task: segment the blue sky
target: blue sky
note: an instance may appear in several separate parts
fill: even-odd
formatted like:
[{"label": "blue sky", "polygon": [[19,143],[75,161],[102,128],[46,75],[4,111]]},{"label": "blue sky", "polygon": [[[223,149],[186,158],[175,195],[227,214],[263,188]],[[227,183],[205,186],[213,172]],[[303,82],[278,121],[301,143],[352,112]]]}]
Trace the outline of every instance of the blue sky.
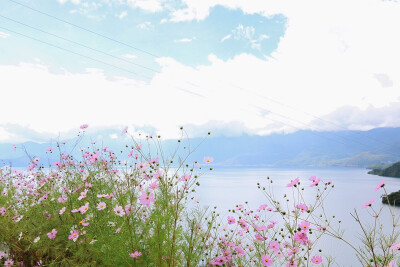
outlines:
[{"label": "blue sky", "polygon": [[[266,135],[275,132],[285,133],[302,129],[321,130],[368,129],[376,127],[400,127],[400,60],[398,32],[400,3],[396,1],[366,0],[269,0],[97,0],[5,0],[0,2],[0,90],[3,101],[0,107],[0,131],[0,142],[18,142],[51,138],[72,133],[83,123],[89,123],[91,129],[115,128],[119,130],[128,125],[132,131],[148,129],[168,137],[175,137],[180,125],[188,126],[190,136],[203,136],[211,129],[228,136],[244,134]],[[32,8],[121,42],[117,43],[29,9]],[[76,42],[70,43],[40,31],[45,31]],[[38,39],[41,43],[18,35],[17,32]],[[61,47],[64,51],[47,45],[42,42]],[[22,23],[41,30],[37,31],[21,24]],[[105,53],[91,51],[87,46]],[[30,7],[19,6],[15,1]]]},{"label": "blue sky", "polygon": [[[154,71],[127,63],[69,42],[26,26],[27,25],[45,31],[141,65],[159,71],[159,66],[154,60],[154,56],[141,52],[143,50],[159,57],[171,57],[186,65],[192,66],[205,65],[209,64],[208,55],[213,54],[225,61],[246,52],[263,60],[277,48],[280,39],[285,33],[286,18],[279,14],[270,17],[266,17],[259,14],[244,14],[241,9],[232,9],[221,6],[210,7],[210,14],[204,20],[178,21],[171,21],[170,11],[183,5],[177,2],[171,3],[170,7],[160,11],[152,12],[117,2],[89,1],[66,2],[62,3],[55,1],[25,1],[21,3],[51,15],[138,48],[137,50],[103,38],[7,0],[0,3],[1,13],[0,21],[2,26],[16,32],[22,33],[40,40],[120,67],[150,77],[154,76]],[[21,61],[32,62],[39,58],[43,64],[50,66],[55,71],[61,68],[73,72],[82,72],[88,67],[103,68],[112,73],[121,71],[30,39],[8,31],[12,35],[0,43],[0,49],[4,52],[0,64],[16,64]]]}]

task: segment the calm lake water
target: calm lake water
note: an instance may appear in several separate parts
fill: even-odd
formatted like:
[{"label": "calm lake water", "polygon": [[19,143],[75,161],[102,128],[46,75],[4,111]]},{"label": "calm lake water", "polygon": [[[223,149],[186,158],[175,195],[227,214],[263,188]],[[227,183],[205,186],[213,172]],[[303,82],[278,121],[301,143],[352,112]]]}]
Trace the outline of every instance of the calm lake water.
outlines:
[{"label": "calm lake water", "polygon": [[[357,235],[361,232],[358,225],[350,214],[356,207],[363,221],[370,223],[374,222],[367,213],[367,209],[361,208],[366,202],[374,198],[373,206],[378,209],[383,206],[387,211],[387,206],[381,203],[380,196],[383,192],[382,188],[376,192],[375,188],[383,178],[379,176],[369,175],[366,169],[354,168],[324,168],[294,169],[260,168],[214,168],[214,170],[199,178],[201,185],[197,190],[196,194],[201,204],[206,205],[217,206],[221,215],[226,215],[228,209],[234,208],[236,204],[243,204],[247,200],[252,208],[257,208],[261,204],[267,203],[267,199],[257,188],[258,182],[266,186],[268,176],[274,181],[273,185],[275,197],[291,191],[285,185],[298,176],[306,188],[310,184],[309,177],[316,176],[324,181],[332,181],[335,186],[324,203],[330,215],[334,215],[342,221],[342,229],[345,229],[345,238],[354,244],[358,244]],[[320,241],[319,245],[325,253],[336,258],[337,266],[361,266],[352,249],[338,240],[326,239]],[[386,178],[386,191],[391,192],[400,190],[400,178]],[[390,229],[391,222],[389,213],[383,214],[385,228]],[[305,198],[311,200],[315,193],[310,187],[305,189]],[[400,208],[394,208],[395,215],[400,215]]]}]

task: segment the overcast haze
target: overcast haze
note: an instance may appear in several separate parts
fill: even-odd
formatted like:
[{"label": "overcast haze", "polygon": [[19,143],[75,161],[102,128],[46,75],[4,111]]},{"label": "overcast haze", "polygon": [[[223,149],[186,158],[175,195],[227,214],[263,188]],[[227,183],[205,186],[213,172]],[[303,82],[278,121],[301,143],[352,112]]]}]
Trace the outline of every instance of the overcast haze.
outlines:
[{"label": "overcast haze", "polygon": [[[299,129],[324,130],[365,130],[377,127],[400,127],[400,102],[399,95],[400,59],[398,29],[400,22],[400,3],[396,1],[358,0],[274,1],[244,0],[188,0],[178,1],[156,0],[107,0],[95,1],[73,0],[20,0],[16,1],[5,0],[0,2],[0,88],[1,92],[0,117],[0,142],[45,141],[42,139],[71,135],[85,122],[94,130],[110,127],[121,130],[128,125],[131,132],[140,129],[174,138],[180,125],[186,126],[191,136],[205,135],[208,130],[227,136],[246,134],[266,135],[272,132],[292,132]],[[55,19],[55,17],[119,41],[114,42]],[[52,18],[29,8],[49,14]]]}]

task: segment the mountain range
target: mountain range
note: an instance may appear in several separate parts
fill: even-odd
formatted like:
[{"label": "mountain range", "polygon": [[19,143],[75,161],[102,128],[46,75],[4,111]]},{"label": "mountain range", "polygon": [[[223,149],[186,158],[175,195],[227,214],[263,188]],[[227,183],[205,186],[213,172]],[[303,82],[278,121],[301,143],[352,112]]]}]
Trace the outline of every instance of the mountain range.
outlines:
[{"label": "mountain range", "polygon": [[[318,167],[339,166],[366,167],[372,164],[391,164],[400,160],[400,128],[376,128],[368,131],[333,131],[321,132],[305,130],[287,134],[276,133],[265,136],[243,135],[235,137],[211,136],[206,138],[203,143],[201,138],[184,139],[179,143],[175,140],[165,140],[161,142],[164,151],[168,154],[172,154],[175,148],[179,144],[179,155],[201,144],[189,157],[189,161],[200,160],[205,156],[212,156],[214,160],[213,165],[217,166],[236,167]],[[55,141],[47,143],[27,142],[19,144],[15,144],[16,148],[14,152],[14,144],[6,143],[0,143],[0,165],[25,166],[30,161],[29,157],[40,157],[45,164],[51,164],[58,159],[56,153],[50,154],[45,152],[49,146],[56,147]],[[115,151],[126,153],[130,148],[125,146],[134,144],[131,139],[117,134],[112,130],[104,130],[96,133],[96,145],[99,149],[102,143]],[[73,149],[76,139],[65,140],[67,151],[72,151],[72,154],[78,155],[82,147],[92,146],[90,138],[86,137]]]}]

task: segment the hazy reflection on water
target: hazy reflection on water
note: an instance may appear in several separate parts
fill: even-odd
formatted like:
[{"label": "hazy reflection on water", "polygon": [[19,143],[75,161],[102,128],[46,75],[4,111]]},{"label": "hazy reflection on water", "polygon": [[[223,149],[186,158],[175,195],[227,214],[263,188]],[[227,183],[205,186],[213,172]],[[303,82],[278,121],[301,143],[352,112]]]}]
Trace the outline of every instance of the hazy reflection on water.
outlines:
[{"label": "hazy reflection on water", "polygon": [[[269,176],[274,182],[274,190],[275,196],[281,196],[288,190],[285,185],[298,176],[307,188],[310,183],[307,179],[312,176],[316,176],[325,181],[331,181],[336,185],[325,203],[330,215],[334,215],[342,220],[342,226],[346,231],[344,236],[352,242],[356,241],[356,235],[361,232],[358,226],[350,214],[357,208],[363,220],[372,223],[371,217],[366,214],[366,209],[361,209],[362,205],[373,198],[376,200],[372,205],[378,209],[383,206],[379,197],[383,192],[381,188],[378,192],[374,190],[376,186],[382,179],[382,177],[367,174],[367,169],[351,168],[320,168],[298,169],[256,168],[251,169],[245,168],[214,168],[214,170],[199,178],[201,185],[197,190],[197,195],[203,205],[216,205],[221,214],[225,214],[228,209],[232,208],[237,204],[243,204],[247,200],[252,208],[256,208],[261,204],[266,203],[266,199],[263,195],[257,188],[257,182],[266,185],[266,177]],[[341,266],[360,266],[352,250],[343,243],[329,239],[320,243],[322,248],[326,253],[336,257],[337,263]],[[400,179],[396,178],[386,178],[386,188],[388,192],[396,191],[400,190]],[[311,200],[314,195],[314,190],[306,190],[305,197]],[[385,222],[389,228],[391,224],[390,215],[384,214]],[[400,208],[394,208],[396,214],[400,216]]]}]

